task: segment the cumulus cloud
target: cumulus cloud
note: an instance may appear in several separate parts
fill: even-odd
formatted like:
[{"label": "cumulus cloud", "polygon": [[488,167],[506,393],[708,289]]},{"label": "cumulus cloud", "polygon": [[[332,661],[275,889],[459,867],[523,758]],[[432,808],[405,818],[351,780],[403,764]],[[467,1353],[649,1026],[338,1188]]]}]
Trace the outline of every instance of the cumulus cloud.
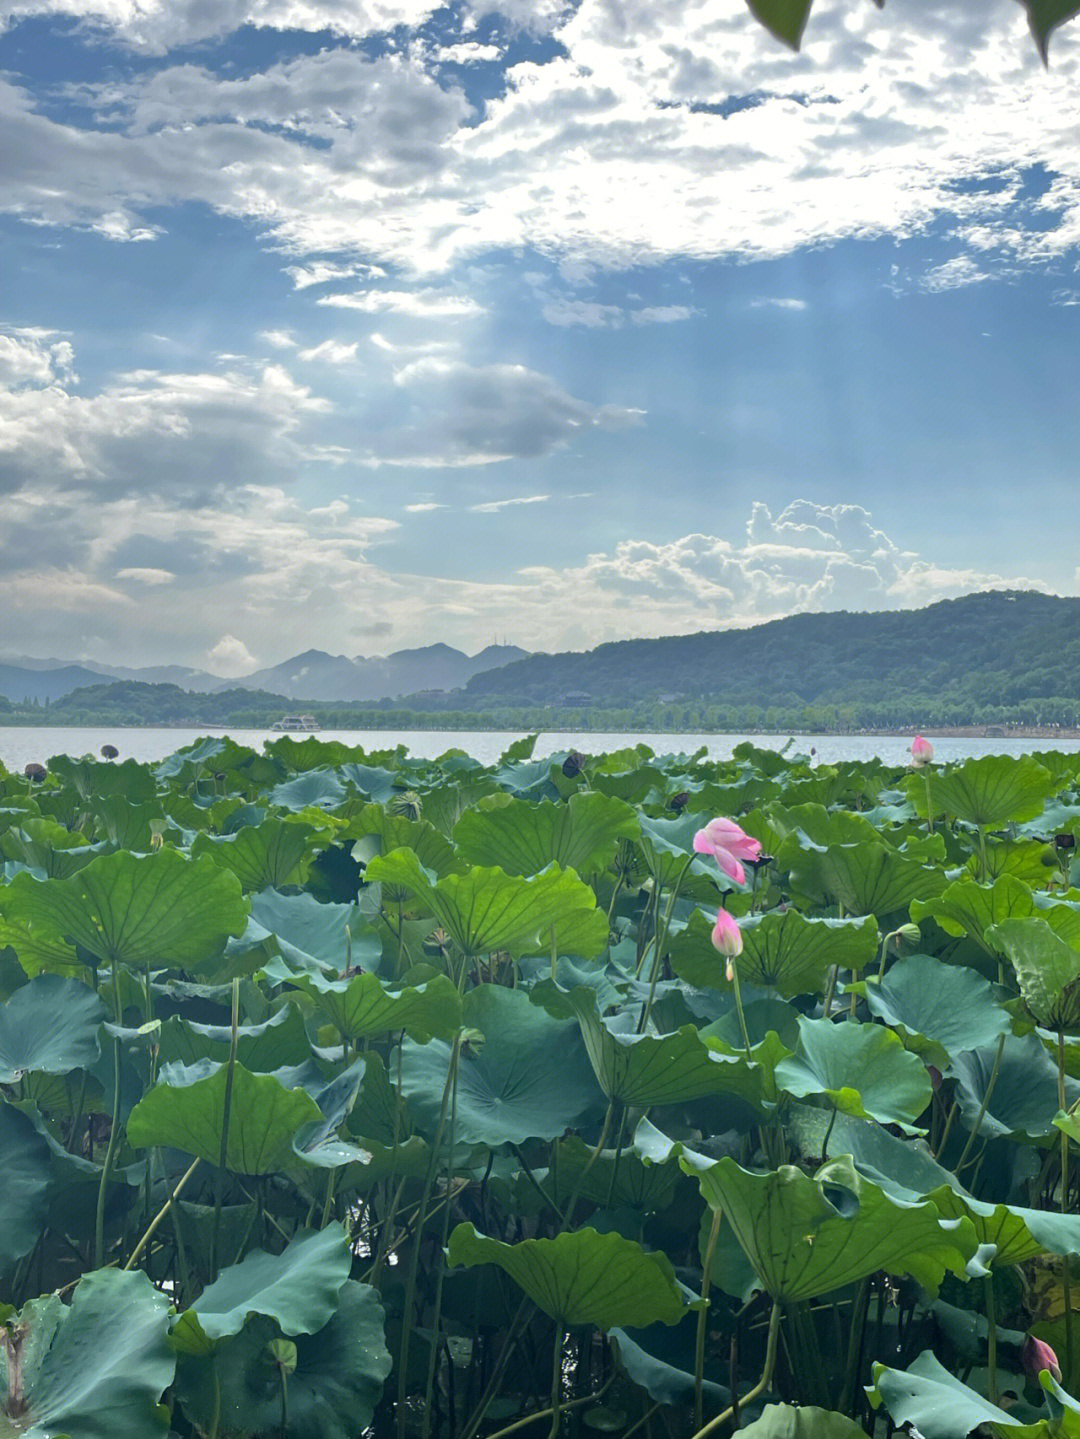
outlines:
[{"label": "cumulus cloud", "polygon": [[167,585],[173,583],[177,576],[171,571],[163,568],[151,567],[136,567],[120,568],[116,573],[116,579],[125,580],[152,587]]},{"label": "cumulus cloud", "polygon": [[241,640],[230,634],[225,634],[206,653],[206,659],[213,672],[228,677],[238,677],[251,672],[257,668],[258,662]]},{"label": "cumulus cloud", "polygon": [[70,341],[49,330],[29,327],[23,328],[0,329],[0,385],[13,388],[26,385],[47,386],[62,381],[77,383],[77,377],[73,374],[74,352]]},{"label": "cumulus cloud", "polygon": [[220,373],[171,373],[147,369],[123,374],[94,394],[78,394],[64,381],[74,362],[69,343],[33,336],[13,336],[15,348],[0,349],[0,361],[7,357],[8,383],[0,383],[0,459],[4,475],[0,490],[38,482],[46,474],[108,494],[144,491],[150,475],[156,487],[200,496],[251,479],[289,475],[308,459],[326,458],[326,452],[301,440],[301,428],[308,417],[329,412],[330,404],[299,384],[280,365],[265,365],[253,374],[236,368]]}]

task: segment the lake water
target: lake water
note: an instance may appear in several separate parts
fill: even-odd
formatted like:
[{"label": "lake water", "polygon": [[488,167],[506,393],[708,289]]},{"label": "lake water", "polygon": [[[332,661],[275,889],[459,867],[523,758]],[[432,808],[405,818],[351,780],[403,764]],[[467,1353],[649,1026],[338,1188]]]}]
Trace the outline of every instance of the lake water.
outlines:
[{"label": "lake water", "polygon": [[[57,753],[98,755],[103,744],[114,744],[122,757],[155,762],[209,734],[227,733],[238,743],[258,748],[277,737],[264,729],[215,730],[153,727],[137,728],[111,727],[73,728],[0,727],[0,761],[11,771],[21,771],[28,762],[44,762]],[[704,745],[711,757],[727,758],[738,744],[748,739],[761,747],[781,748],[789,736],[773,735],[585,732],[541,732],[535,751],[537,757],[571,748],[593,754],[642,742],[658,753],[692,752]],[[325,730],[318,736],[373,750],[390,748],[402,742],[414,756],[436,757],[449,749],[463,749],[483,763],[494,763],[522,731],[461,731]],[[878,758],[896,765],[907,763],[910,736],[795,735],[794,748],[805,753],[814,748],[818,762]],[[933,740],[936,760],[951,761],[988,753],[1024,754],[1033,750],[1055,748],[1071,752],[1080,751],[1080,739],[978,738],[942,737]]]}]

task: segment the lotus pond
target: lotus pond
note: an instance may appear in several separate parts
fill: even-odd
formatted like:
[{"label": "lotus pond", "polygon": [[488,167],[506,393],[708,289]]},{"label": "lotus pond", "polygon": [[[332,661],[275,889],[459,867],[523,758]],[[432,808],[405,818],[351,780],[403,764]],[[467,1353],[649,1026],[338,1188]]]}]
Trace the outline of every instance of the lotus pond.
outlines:
[{"label": "lotus pond", "polygon": [[[435,760],[287,736],[257,751],[220,737],[200,742],[155,765],[57,756],[35,774],[0,774],[0,1436],[83,1439],[326,1439],[623,1434],[685,1439],[744,1428],[760,1439],[849,1439],[911,1426],[928,1439],[962,1439],[980,1425],[1005,1439],[1080,1433],[1080,897],[1080,756],[1055,752],[899,768],[877,760],[813,766],[807,756],[740,745],[729,760],[635,748],[534,759],[527,739],[487,766],[456,750]],[[702,852],[701,832],[741,836],[732,854]]]}]

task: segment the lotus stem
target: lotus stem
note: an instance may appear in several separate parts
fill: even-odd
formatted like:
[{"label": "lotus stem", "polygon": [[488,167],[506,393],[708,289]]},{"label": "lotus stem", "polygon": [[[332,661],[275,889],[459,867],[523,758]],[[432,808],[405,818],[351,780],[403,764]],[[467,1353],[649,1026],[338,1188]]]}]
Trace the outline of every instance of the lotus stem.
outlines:
[{"label": "lotus stem", "polygon": [[987,1110],[1000,1069],[1005,1041],[1005,1034],[999,1038],[993,1065],[976,1119],[957,1164],[953,1172],[958,1175],[979,1133],[980,1127]]},{"label": "lotus stem", "polygon": [[[1063,1294],[1065,1310],[1066,1344],[1067,1362],[1071,1370],[1074,1360],[1074,1323],[1071,1296],[1071,1280],[1070,1259],[1067,1253],[1063,1257]],[[1068,1176],[1069,1170],[1068,1147],[1068,1135],[1061,1129],[1060,1134],[1061,1177],[1060,1182],[1060,1209],[1063,1214],[1068,1212]],[[1065,1066],[1066,1062],[1064,1032],[1059,1027],[1057,1035],[1057,1072],[1059,1109],[1066,1109]]]},{"label": "lotus stem", "polygon": [[852,1309],[844,1381],[838,1406],[839,1413],[847,1413],[854,1403],[857,1392],[858,1375],[861,1362],[870,1295],[870,1277],[866,1276],[859,1284]]},{"label": "lotus stem", "polygon": [[123,1268],[124,1271],[132,1269],[159,1226],[169,1212],[178,1196],[201,1162],[201,1158],[196,1158],[177,1183],[164,1204],[153,1219]]},{"label": "lotus stem", "polygon": [[705,1343],[707,1327],[708,1303],[712,1278],[712,1267],[723,1215],[722,1209],[716,1209],[713,1214],[704,1260],[701,1297],[704,1303],[697,1316],[695,1359],[695,1402],[694,1419],[695,1427],[700,1429],[703,1421],[703,1378]]},{"label": "lotus stem", "polygon": [[556,1326],[553,1358],[550,1409],[552,1420],[548,1439],[558,1439],[561,1425],[561,1402],[563,1346],[565,1338],[565,1331],[562,1323],[557,1321]]},{"label": "lotus stem", "polygon": [[[504,1437],[523,1429],[540,1419],[548,1417],[552,1412],[551,1407],[533,1413],[520,1419],[488,1436],[487,1439],[504,1439]],[[611,1376],[598,1391],[560,1405],[560,1414],[564,1414],[585,1404],[597,1402],[611,1385],[615,1376]],[[465,1435],[475,1434],[475,1426],[471,1423],[461,1432]]]},{"label": "lotus stem", "polygon": [[428,1218],[427,1208],[433,1188],[439,1153],[456,1084],[458,1063],[463,1033],[459,1031],[455,1037],[442,1098],[442,1102],[421,1198],[406,1287],[399,1358],[397,1425],[399,1439],[405,1439],[407,1413],[408,1381],[408,1361],[423,1231]]},{"label": "lotus stem", "polygon": [[[432,1342],[429,1358],[422,1429],[422,1439],[429,1439],[430,1432],[435,1376],[439,1351],[438,1339],[446,1264],[440,1263],[437,1274],[434,1313],[431,1322]],[[457,1102],[457,1065],[455,1071],[450,1110],[448,1152],[446,1171],[447,1195],[444,1210],[440,1248],[444,1253],[448,1240],[450,1215],[453,1195],[453,1160],[456,1126]],[[417,1231],[417,1244],[419,1245],[423,1223]]]},{"label": "lotus stem", "polygon": [[988,1371],[988,1397],[992,1405],[998,1403],[997,1365],[997,1340],[996,1307],[992,1272],[984,1278],[984,1287],[988,1335],[987,1361]]},{"label": "lotus stem", "polygon": [[223,1202],[223,1174],[227,1164],[232,1091],[238,1047],[239,1005],[239,977],[232,981],[232,1005],[230,1051],[227,1063],[221,1138],[218,1169],[215,1178],[215,1193],[214,1212],[209,1255],[209,1272],[212,1280],[216,1279],[219,1248],[221,1213]]},{"label": "lotus stem", "polygon": [[[93,1260],[93,1268],[100,1267],[103,1258],[104,1242],[104,1220],[108,1186],[117,1147],[120,1121],[121,1093],[121,1041],[117,1036],[114,1040],[114,1088],[109,1139],[100,1178],[96,1209]],[[122,1022],[122,1013],[118,967],[114,959],[112,969],[115,1014],[118,1027]]]},{"label": "lotus stem", "polygon": [[[764,1393],[772,1381],[777,1352],[781,1312],[779,1300],[774,1299],[769,1325],[764,1369],[760,1379],[753,1389],[741,1398],[739,1402],[740,1406],[744,1406]],[[735,1406],[731,1406],[697,1430],[691,1439],[704,1439],[713,1433],[732,1417]]]},{"label": "lotus stem", "polygon": [[574,1213],[585,1179],[602,1151],[610,1132],[616,1101],[613,1096],[609,1101],[599,1139],[580,1175],[567,1205],[565,1227],[569,1230],[573,1224]]}]

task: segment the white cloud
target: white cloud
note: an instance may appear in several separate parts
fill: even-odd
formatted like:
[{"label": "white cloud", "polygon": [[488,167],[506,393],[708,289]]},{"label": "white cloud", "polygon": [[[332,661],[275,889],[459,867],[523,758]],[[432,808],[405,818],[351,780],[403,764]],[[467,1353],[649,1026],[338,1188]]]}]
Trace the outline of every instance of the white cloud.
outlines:
[{"label": "white cloud", "polygon": [[27,17],[47,15],[67,16],[108,33],[119,44],[151,53],[162,53],[173,47],[225,35],[245,25],[314,31],[329,30],[358,39],[390,30],[399,25],[414,26],[425,21],[436,7],[427,0],[216,0],[212,6],[196,0],[9,0],[0,7],[0,29]]},{"label": "white cloud", "polygon": [[260,338],[275,348],[280,349],[295,348],[297,343],[289,331],[278,329],[268,329],[260,332]]},{"label": "white cloud", "polygon": [[558,327],[613,328],[622,325],[624,317],[623,310],[620,306],[558,296],[547,301],[542,305],[542,315],[547,322]]},{"label": "white cloud", "polygon": [[783,311],[802,312],[807,309],[807,301],[799,298],[789,297],[758,296],[753,298],[750,303],[751,308],[775,308]]},{"label": "white cloud", "polygon": [[628,313],[632,323],[639,325],[650,324],[664,324],[682,322],[701,312],[692,307],[684,305],[666,305],[664,306],[647,306],[632,310]]},{"label": "white cloud", "polygon": [[344,364],[356,359],[358,342],[347,343],[329,339],[311,348],[298,351],[298,359],[307,362],[319,362],[331,364]]},{"label": "white cloud", "polygon": [[477,503],[469,507],[472,512],[488,514],[497,513],[507,508],[522,506],[529,506],[549,501],[551,497],[545,494],[515,497],[492,501]]},{"label": "white cloud", "polygon": [[358,310],[367,314],[391,313],[424,318],[461,318],[483,314],[483,307],[471,297],[429,290],[412,291],[390,290],[369,290],[327,295],[318,298],[317,305]]},{"label": "white cloud", "polygon": [[439,510],[447,508],[447,506],[436,502],[428,501],[409,504],[404,506],[405,511],[409,513],[425,513]]},{"label": "white cloud", "polygon": [[492,62],[501,58],[503,51],[499,46],[492,44],[484,44],[473,41],[466,41],[437,48],[435,58],[441,63],[469,64],[483,62]]},{"label": "white cloud", "polygon": [[0,386],[14,387],[26,385],[46,386],[62,381],[77,384],[77,377],[73,374],[74,354],[70,341],[57,335],[55,331],[37,328],[14,328],[0,331]]},{"label": "white cloud", "polygon": [[386,276],[382,267],[322,261],[317,261],[307,266],[291,266],[286,268],[286,272],[293,280],[294,288],[303,289],[328,283],[346,280],[363,275],[369,278],[378,278]]},{"label": "white cloud", "polygon": [[167,569],[152,567],[126,567],[116,571],[116,579],[131,581],[152,587],[156,587],[173,583],[176,578],[175,574]]},{"label": "white cloud", "polygon": [[927,271],[921,280],[923,288],[932,292],[939,292],[985,281],[990,278],[988,271],[980,266],[970,255],[958,255]]},{"label": "white cloud", "polygon": [[[111,494],[146,490],[149,476],[155,488],[201,495],[256,479],[289,476],[308,460],[334,458],[326,450],[302,441],[301,430],[309,417],[328,413],[330,404],[295,382],[282,366],[267,364],[253,374],[237,368],[220,373],[171,373],[154,370],[133,371],[119,376],[95,394],[77,394],[63,378],[74,361],[68,341],[29,340],[15,335],[16,347],[5,352],[16,383],[0,384],[0,489],[36,484],[46,475]],[[33,383],[18,384],[19,375]]]},{"label": "white cloud", "polygon": [[241,640],[230,634],[225,634],[206,653],[206,659],[213,672],[226,677],[239,677],[255,670],[258,665],[258,661]]},{"label": "white cloud", "polygon": [[[317,255],[319,264],[376,264],[406,276],[438,275],[470,257],[528,246],[559,259],[564,276],[679,257],[772,256],[846,237],[911,236],[944,218],[967,251],[987,257],[982,268],[1053,261],[1080,242],[1080,126],[1073,101],[1080,26],[1064,26],[1055,37],[1055,64],[1044,73],[1026,35],[1021,7],[999,0],[989,8],[923,5],[909,15],[835,0],[817,4],[801,55],[778,46],[740,7],[701,0],[584,0],[559,12],[552,58],[510,65],[504,90],[475,110],[459,87],[435,83],[424,44],[372,59],[346,46],[300,57],[239,80],[190,64],[78,89],[78,97],[101,117],[99,129],[51,119],[10,81],[0,91],[5,143],[0,188],[6,206],[29,218],[60,224],[99,223],[130,234],[147,228],[150,208],[193,202],[254,222],[292,256]],[[129,37],[187,33],[197,20],[216,32],[245,16],[258,24],[321,22],[345,31],[423,17],[426,5],[367,6],[342,0],[137,6],[133,0],[64,1]],[[322,298],[377,313],[393,290]],[[1050,183],[1036,199],[1025,198],[1023,175],[1043,168]],[[724,115],[723,102],[750,93],[760,103]],[[399,302],[405,313],[432,314],[413,298]]]}]

